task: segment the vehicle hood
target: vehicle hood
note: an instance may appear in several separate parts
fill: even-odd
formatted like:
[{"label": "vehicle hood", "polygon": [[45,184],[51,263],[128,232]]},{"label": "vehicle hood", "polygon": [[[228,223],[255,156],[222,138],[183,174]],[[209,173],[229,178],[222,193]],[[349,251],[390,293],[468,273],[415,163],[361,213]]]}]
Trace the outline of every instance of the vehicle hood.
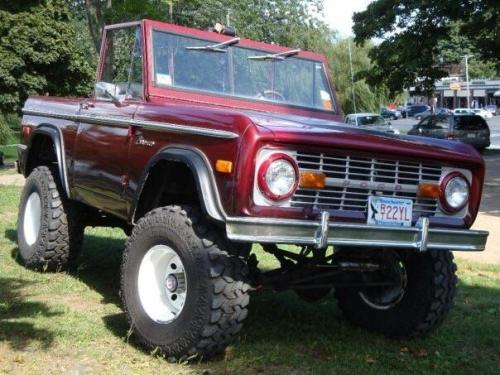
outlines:
[{"label": "vehicle hood", "polygon": [[400,155],[405,157],[439,161],[442,164],[452,164],[461,163],[465,165],[471,165],[484,164],[481,156],[473,147],[459,142],[416,136],[396,135],[391,133],[357,127],[348,124],[322,119],[283,114],[275,114],[251,112],[246,114],[254,124],[265,129],[273,135],[273,141],[279,143],[312,145],[338,149],[359,150],[360,153],[375,153],[379,155]]}]

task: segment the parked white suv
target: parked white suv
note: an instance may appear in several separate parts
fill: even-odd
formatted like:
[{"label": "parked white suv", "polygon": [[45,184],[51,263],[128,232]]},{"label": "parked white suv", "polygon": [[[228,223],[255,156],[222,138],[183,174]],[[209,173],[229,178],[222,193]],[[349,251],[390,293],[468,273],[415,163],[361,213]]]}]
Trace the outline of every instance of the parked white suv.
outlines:
[{"label": "parked white suv", "polygon": [[481,117],[486,120],[486,119],[494,117],[493,116],[493,114],[491,112],[481,108],[474,108],[470,110],[475,114]]}]

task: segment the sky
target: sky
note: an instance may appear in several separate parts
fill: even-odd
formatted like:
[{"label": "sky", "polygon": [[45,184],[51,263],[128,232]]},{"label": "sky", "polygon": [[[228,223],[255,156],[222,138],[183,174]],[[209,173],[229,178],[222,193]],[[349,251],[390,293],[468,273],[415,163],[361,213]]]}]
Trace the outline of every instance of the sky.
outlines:
[{"label": "sky", "polygon": [[358,12],[366,9],[367,6],[372,0],[324,0],[325,10],[324,8],[325,17],[325,21],[329,24],[332,29],[336,29],[342,37],[346,37],[352,35],[352,16],[354,12]]}]

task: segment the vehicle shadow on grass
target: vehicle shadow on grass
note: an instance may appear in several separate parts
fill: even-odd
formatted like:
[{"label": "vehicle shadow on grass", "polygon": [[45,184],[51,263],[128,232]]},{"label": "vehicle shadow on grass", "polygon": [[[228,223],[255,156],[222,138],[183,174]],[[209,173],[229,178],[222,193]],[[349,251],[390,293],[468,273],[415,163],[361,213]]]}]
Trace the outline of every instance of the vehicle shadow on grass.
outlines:
[{"label": "vehicle shadow on grass", "polygon": [[[81,251],[75,263],[66,272],[81,281],[100,294],[103,298],[102,303],[112,303],[120,306],[119,292],[121,258],[124,247],[125,240],[121,239],[85,234]],[[4,236],[11,241],[17,244],[17,231],[13,229],[7,229]],[[18,250],[17,246],[12,249],[11,256],[18,264],[22,265],[17,255]]]},{"label": "vehicle shadow on grass", "polygon": [[14,278],[0,277],[0,342],[7,342],[12,349],[20,351],[25,350],[32,342],[38,342],[43,349],[47,349],[51,346],[54,339],[54,333],[48,330],[36,327],[35,324],[18,320],[25,319],[36,318],[41,316],[46,317],[51,317],[59,315],[61,313],[53,311],[44,303],[36,301],[27,301],[22,289],[29,284],[29,287],[36,287],[33,282]]},{"label": "vehicle shadow on grass", "polygon": [[[361,348],[366,351],[379,346],[392,351],[397,360],[400,355],[400,347],[424,346],[430,351],[435,350],[447,357],[453,362],[459,341],[461,348],[466,348],[472,358],[478,360],[500,360],[500,355],[496,348],[500,347],[500,337],[493,332],[500,332],[500,286],[498,289],[460,283],[455,307],[437,334],[429,338],[407,341],[393,341],[352,326],[343,318],[332,295],[321,302],[312,304],[307,303],[298,298],[293,292],[252,294],[248,318],[240,335],[233,345],[236,351],[242,353],[252,353],[257,356],[276,350],[275,360],[286,356],[291,348],[309,361],[326,362],[350,352],[355,352]],[[81,255],[75,268],[69,271],[70,275],[80,280],[101,295],[103,303],[112,303],[121,307],[119,295],[121,252],[124,246],[124,240],[86,234]],[[25,336],[19,333],[20,328],[10,327],[3,308],[0,303],[0,339],[4,339],[5,332],[13,332],[8,334],[15,347],[23,348],[23,337],[43,337],[45,345],[50,345],[52,338],[51,332],[34,331],[27,327]],[[112,334],[139,348],[133,336],[130,336],[130,327],[124,313],[102,316],[103,323]],[[22,286],[4,283],[0,280],[0,291],[6,290],[13,293]],[[33,306],[32,309],[47,314],[52,313],[42,306]],[[26,314],[31,311],[30,305],[20,309]],[[15,231],[11,230],[7,234],[9,238],[15,238]],[[10,314],[18,317],[17,311]],[[16,298],[10,297],[6,300],[11,300]],[[469,366],[465,362],[462,366]]]},{"label": "vehicle shadow on grass", "polygon": [[[389,358],[397,362],[401,360],[401,348],[409,348],[407,361],[412,362],[422,361],[420,352],[424,347],[424,353],[439,353],[440,358],[435,360],[444,360],[453,369],[473,373],[477,370],[477,361],[481,361],[482,366],[489,368],[500,361],[500,339],[495,332],[500,332],[500,289],[473,286],[461,284],[455,306],[446,320],[436,333],[428,337],[408,340],[392,340],[351,325],[341,314],[332,295],[321,302],[309,304],[301,300],[292,292],[275,293],[269,292],[251,296],[249,315],[239,336],[232,345],[235,352],[242,356],[269,357],[275,365],[289,365],[287,358],[292,351],[310,365],[327,366],[331,369],[336,367],[335,362],[340,363],[354,360],[351,353],[369,353],[378,360],[385,361]],[[105,316],[102,321],[113,334],[149,354],[148,350],[140,346],[130,334],[130,329],[124,313]],[[364,361],[362,354],[359,363],[354,362],[351,366],[362,368]],[[210,360],[217,363],[225,359],[223,355]],[[466,358],[461,357],[460,351],[468,353]],[[251,363],[252,358],[246,358]]]}]

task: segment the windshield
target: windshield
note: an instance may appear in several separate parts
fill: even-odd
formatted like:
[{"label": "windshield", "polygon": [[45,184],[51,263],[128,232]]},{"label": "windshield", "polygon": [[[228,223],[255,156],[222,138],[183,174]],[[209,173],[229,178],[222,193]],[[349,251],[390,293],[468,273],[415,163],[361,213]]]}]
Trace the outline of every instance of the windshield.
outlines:
[{"label": "windshield", "polygon": [[328,111],[335,111],[333,97],[326,76],[323,63],[294,57],[292,53],[278,58],[264,51],[238,47],[236,43],[215,48],[213,42],[159,31],[153,31],[154,71],[154,84],[158,87],[188,89],[255,100],[310,108]]},{"label": "windshield", "polygon": [[358,124],[367,126],[370,125],[387,125],[384,118],[381,116],[360,116],[362,117],[358,117]]}]

